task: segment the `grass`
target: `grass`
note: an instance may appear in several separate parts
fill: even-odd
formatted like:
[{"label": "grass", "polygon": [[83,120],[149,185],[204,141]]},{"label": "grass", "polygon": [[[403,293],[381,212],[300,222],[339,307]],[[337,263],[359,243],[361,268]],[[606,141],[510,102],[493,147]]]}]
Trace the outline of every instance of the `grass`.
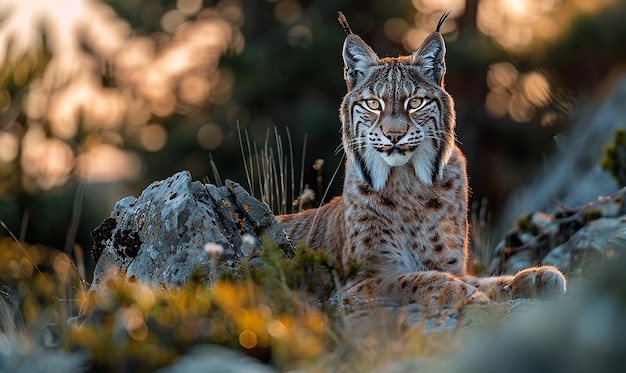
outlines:
[{"label": "grass", "polygon": [[[303,185],[304,175],[304,162],[306,150],[306,134],[304,141],[300,165],[299,182],[297,180],[295,171],[296,167],[293,152],[293,145],[289,129],[285,128],[285,137],[279,134],[278,129],[274,126],[273,138],[268,128],[263,146],[259,147],[256,142],[250,140],[247,130],[241,130],[238,125],[238,135],[248,191],[251,195],[267,204],[276,215],[298,212],[302,209],[303,204],[310,203],[315,197],[308,185]],[[205,182],[212,182],[218,186],[223,186],[218,168],[211,157],[210,161],[213,177],[213,181],[205,176]],[[296,182],[298,182],[298,187],[296,190]]]},{"label": "grass", "polygon": [[[21,244],[17,237],[0,241],[0,283],[3,297],[0,301],[0,367],[22,367],[30,359],[17,357],[42,357],[44,350],[66,358],[68,365],[62,371],[116,371],[152,371],[170,364],[198,344],[214,344],[240,351],[281,370],[305,366],[325,355],[339,343],[338,327],[342,317],[327,303],[337,280],[333,278],[343,267],[333,264],[324,253],[300,247],[294,261],[283,260],[277,247],[268,241],[261,256],[265,265],[261,267],[241,266],[238,274],[207,283],[200,277],[193,277],[183,289],[155,289],[113,277],[97,292],[88,292],[81,250],[72,244],[82,207],[83,189],[79,189],[74,202],[72,224],[67,234],[64,252],[44,247]],[[274,129],[275,151],[270,144],[269,130],[264,146],[259,150],[255,143],[251,143],[246,132],[239,133],[249,189],[278,213],[297,212],[313,200],[303,183],[303,162],[301,168],[299,188],[300,194],[296,199],[296,179],[291,137],[288,131],[286,136],[289,152],[285,154],[283,137]],[[48,343],[43,350],[30,348],[45,339],[55,339],[53,344]],[[215,183],[221,185],[221,179],[213,162]],[[315,167],[321,176],[323,162],[317,161]],[[329,279],[320,287],[320,275]],[[68,255],[73,254],[78,260],[76,265]],[[323,180],[319,177],[317,181],[320,188]],[[350,272],[359,270],[355,264]]]},{"label": "grass", "polygon": [[[303,141],[303,148],[299,163],[294,159],[293,144],[289,129],[285,128],[285,136],[281,135],[276,127],[273,128],[273,136],[270,129],[267,130],[264,143],[260,146],[255,142],[250,140],[247,130],[241,130],[238,126],[238,134],[243,165],[246,177],[247,191],[254,197],[267,204],[275,215],[295,213],[305,209],[315,207],[316,202],[325,200],[330,186],[335,179],[338,172],[343,166],[342,158],[329,181],[328,185],[324,186],[323,173],[324,159],[317,159],[312,166],[317,173],[315,189],[322,198],[316,198],[316,192],[308,185],[304,185],[305,158],[307,147],[307,134]],[[222,179],[218,169],[211,156],[210,161],[213,177],[205,176],[205,182],[211,182],[218,186],[222,186]],[[297,169],[301,170],[298,175]]]},{"label": "grass", "polygon": [[479,204],[476,200],[472,205],[470,216],[470,251],[473,255],[472,266],[473,273],[476,275],[485,275],[487,272],[492,248],[490,238],[492,234],[491,229],[490,215],[487,206],[487,200],[483,199]]}]

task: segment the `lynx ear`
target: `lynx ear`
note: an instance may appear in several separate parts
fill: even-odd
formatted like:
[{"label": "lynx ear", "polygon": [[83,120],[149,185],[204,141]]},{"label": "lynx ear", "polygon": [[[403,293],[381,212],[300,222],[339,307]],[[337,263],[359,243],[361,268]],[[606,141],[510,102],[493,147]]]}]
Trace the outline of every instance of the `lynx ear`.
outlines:
[{"label": "lynx ear", "polygon": [[443,77],[446,71],[445,62],[445,54],[446,52],[445,43],[439,30],[442,24],[450,13],[450,11],[445,11],[439,21],[436,30],[429,35],[415,52],[411,55],[411,63],[419,68],[420,73],[428,80],[437,85],[443,86]]},{"label": "lynx ear", "polygon": [[348,89],[349,90],[360,82],[368,74],[370,67],[378,64],[379,60],[378,56],[373,51],[362,39],[354,34],[349,34],[346,38],[343,45],[344,75]]}]

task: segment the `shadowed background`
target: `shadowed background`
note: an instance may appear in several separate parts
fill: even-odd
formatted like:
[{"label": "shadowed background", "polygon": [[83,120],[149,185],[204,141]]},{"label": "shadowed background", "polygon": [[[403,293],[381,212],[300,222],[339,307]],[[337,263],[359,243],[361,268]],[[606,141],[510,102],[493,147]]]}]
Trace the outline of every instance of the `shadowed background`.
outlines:
[{"label": "shadowed background", "polygon": [[[432,30],[444,9],[454,10],[442,29],[448,47],[446,87],[456,101],[458,142],[468,158],[472,202],[486,201],[488,214],[494,222],[508,196],[541,170],[550,154],[558,152],[575,120],[591,113],[626,70],[626,50],[621,39],[626,32],[626,2],[615,0],[407,0],[391,2],[374,1],[294,0],[120,0],[116,1],[60,0],[11,0],[0,3],[0,220],[7,226],[0,235],[13,234],[23,241],[48,245],[75,255],[86,255],[92,243],[88,233],[109,215],[115,202],[126,195],[137,195],[152,181],[163,179],[185,168],[196,178],[218,183],[227,178],[237,181],[258,197],[272,192],[275,212],[290,211],[303,186],[308,184],[320,201],[327,187],[328,198],[341,193],[342,177],[338,108],[345,89],[341,51],[345,35],[336,20],[337,10],[343,11],[354,30],[382,57],[411,53]],[[271,173],[269,188],[262,189],[255,168]],[[339,166],[339,172],[331,184],[331,177]]]}]

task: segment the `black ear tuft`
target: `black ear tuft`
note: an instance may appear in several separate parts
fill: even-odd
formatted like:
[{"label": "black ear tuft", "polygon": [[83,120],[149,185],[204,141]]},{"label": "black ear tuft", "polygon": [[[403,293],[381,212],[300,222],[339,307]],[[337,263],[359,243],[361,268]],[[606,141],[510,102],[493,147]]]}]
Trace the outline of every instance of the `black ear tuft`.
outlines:
[{"label": "black ear tuft", "polygon": [[348,90],[352,89],[363,78],[368,74],[370,67],[378,63],[378,57],[368,45],[359,37],[353,33],[346,18],[340,10],[338,13],[338,20],[341,26],[347,35],[343,45],[344,75]]},{"label": "black ear tuft", "polygon": [[353,33],[345,16],[344,15],[340,10],[338,13],[338,20],[341,26],[348,36],[349,35]]},{"label": "black ear tuft", "polygon": [[442,14],[442,15],[438,22],[435,32],[440,32],[440,29],[442,25],[447,18],[451,13],[452,11],[449,9]]}]

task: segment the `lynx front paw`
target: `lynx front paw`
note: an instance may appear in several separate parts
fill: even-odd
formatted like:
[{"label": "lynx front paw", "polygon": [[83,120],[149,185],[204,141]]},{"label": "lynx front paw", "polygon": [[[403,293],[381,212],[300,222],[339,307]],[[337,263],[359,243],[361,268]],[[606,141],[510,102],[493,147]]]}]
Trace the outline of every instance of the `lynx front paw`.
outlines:
[{"label": "lynx front paw", "polygon": [[468,303],[486,303],[490,301],[487,296],[476,288],[460,280],[455,279],[442,284],[440,291],[439,289],[436,294],[432,294],[432,298],[433,300],[430,305],[436,307],[453,307],[453,308],[462,306]]},{"label": "lynx front paw", "polygon": [[562,273],[557,268],[550,266],[541,266],[533,268],[525,269],[516,274],[509,285],[512,298],[535,298],[544,300],[557,298],[563,295],[566,290],[566,280]]}]

